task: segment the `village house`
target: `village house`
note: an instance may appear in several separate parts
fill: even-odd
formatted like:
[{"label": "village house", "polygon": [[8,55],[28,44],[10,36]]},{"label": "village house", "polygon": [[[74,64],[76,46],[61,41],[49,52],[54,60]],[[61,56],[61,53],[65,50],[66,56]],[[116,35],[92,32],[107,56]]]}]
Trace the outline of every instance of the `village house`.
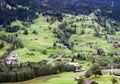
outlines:
[{"label": "village house", "polygon": [[13,62],[19,62],[17,61],[21,58],[16,54],[10,54],[10,55],[6,57],[6,63],[9,64]]},{"label": "village house", "polygon": [[68,46],[59,46],[57,47],[63,50],[69,49],[66,47]]},{"label": "village house", "polygon": [[71,66],[79,67],[81,65],[79,63],[73,62],[67,62],[66,65],[73,65]]}]

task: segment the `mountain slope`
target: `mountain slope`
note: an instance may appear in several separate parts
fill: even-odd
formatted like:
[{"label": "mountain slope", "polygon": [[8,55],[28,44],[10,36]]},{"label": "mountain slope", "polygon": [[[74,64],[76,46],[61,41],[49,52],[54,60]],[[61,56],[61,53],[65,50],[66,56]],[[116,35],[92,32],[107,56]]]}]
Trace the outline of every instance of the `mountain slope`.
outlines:
[{"label": "mountain slope", "polygon": [[[98,0],[73,0],[75,1],[71,0],[60,0],[62,1],[54,0],[2,0],[1,3],[2,4],[3,2],[3,5],[0,5],[0,24],[3,24],[4,26],[8,25],[13,21],[17,19],[25,21],[26,20],[31,20],[35,18],[37,18],[37,16],[36,12],[41,13],[43,13],[43,15],[49,15],[54,16],[58,18],[58,20],[61,20],[62,18],[62,13],[75,14],[89,14],[94,11],[98,9],[102,10],[101,11],[101,15],[105,17],[108,17],[117,21],[120,21],[120,15],[119,17],[120,12],[119,8],[115,6],[113,7],[111,7],[111,1],[105,0],[102,1]],[[115,3],[113,4],[118,5],[117,3],[119,3],[119,0],[113,2]],[[108,5],[106,7],[106,4],[110,4]],[[103,4],[100,4],[101,3]],[[110,11],[112,12],[109,12]]]}]

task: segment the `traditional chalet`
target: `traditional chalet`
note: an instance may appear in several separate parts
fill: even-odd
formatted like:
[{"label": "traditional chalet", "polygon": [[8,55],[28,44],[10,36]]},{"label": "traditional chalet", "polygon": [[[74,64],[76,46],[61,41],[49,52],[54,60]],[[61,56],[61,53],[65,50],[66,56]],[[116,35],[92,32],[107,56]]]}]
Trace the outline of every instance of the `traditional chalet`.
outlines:
[{"label": "traditional chalet", "polygon": [[9,64],[13,62],[19,62],[17,61],[21,58],[16,54],[10,54],[10,55],[6,57],[6,63]]}]

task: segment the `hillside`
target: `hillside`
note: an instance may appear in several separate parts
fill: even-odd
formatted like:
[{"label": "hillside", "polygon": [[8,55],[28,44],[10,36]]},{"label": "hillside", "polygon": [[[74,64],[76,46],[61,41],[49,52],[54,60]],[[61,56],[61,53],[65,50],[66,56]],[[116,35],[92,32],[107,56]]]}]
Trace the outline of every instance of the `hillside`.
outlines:
[{"label": "hillside", "polygon": [[[76,84],[80,80],[74,81],[73,80],[75,77],[84,76],[84,80],[92,80],[101,84],[110,83],[116,73],[117,72],[110,72],[111,76],[107,74],[103,74],[101,77],[101,71],[105,69],[114,69],[112,68],[118,69],[119,73],[120,65],[120,40],[119,35],[120,37],[120,18],[119,13],[120,15],[119,5],[119,1],[109,0],[102,0],[104,1],[96,0],[60,0],[62,1],[54,0],[1,0],[0,3],[0,83],[5,82],[18,82],[18,84],[23,83],[27,84],[29,82],[37,84],[41,84],[40,81],[44,84],[51,84],[53,83],[58,84],[62,83],[63,84]],[[97,75],[93,73],[89,70],[94,68],[94,64],[97,64],[96,68]],[[84,70],[77,73],[71,73],[83,68]],[[66,65],[66,63],[76,63],[79,65]],[[55,81],[56,79],[62,80],[61,82]],[[32,78],[39,77],[37,80]],[[19,81],[26,81],[27,82],[21,82]],[[43,79],[45,75],[45,81]],[[106,79],[103,80],[104,76]],[[27,81],[30,79],[34,80]],[[39,82],[35,83],[36,80]],[[114,1],[114,6],[112,1]]]},{"label": "hillside", "polygon": [[[33,61],[39,61],[44,59],[48,59],[48,58],[51,54],[55,54],[54,55],[62,53],[67,55],[71,55],[73,50],[75,54],[76,53],[79,52],[86,53],[86,57],[88,53],[89,54],[90,51],[94,53],[97,53],[95,46],[98,46],[102,48],[106,48],[108,54],[114,52],[118,53],[119,55],[118,49],[114,48],[114,47],[111,42],[111,44],[109,44],[109,38],[113,38],[113,42],[115,39],[119,41],[119,32],[117,32],[112,29],[113,25],[111,25],[111,23],[115,24],[113,22],[109,20],[105,20],[106,29],[108,27],[110,27],[109,32],[108,30],[104,30],[104,26],[102,24],[104,23],[98,23],[97,21],[98,17],[92,13],[89,15],[80,15],[76,16],[68,15],[65,14],[62,22],[57,21],[52,22],[52,20],[47,21],[48,18],[50,18],[49,16],[45,16],[39,15],[39,18],[35,20],[31,23],[29,24],[29,23],[24,24],[18,20],[15,21],[10,24],[11,27],[9,28],[15,28],[13,27],[17,25],[20,29],[16,31],[18,32],[11,31],[12,33],[11,34],[13,37],[16,33],[17,34],[17,38],[21,39],[23,44],[24,44],[24,48],[20,49],[19,48],[12,51],[12,53],[15,53],[20,55],[21,57],[21,61],[23,61],[23,62],[28,60]],[[60,47],[54,49],[54,43],[58,46],[66,46],[69,48],[63,52],[63,50],[59,48]],[[9,33],[10,31],[6,32],[5,31],[1,31],[1,36],[8,35],[9,37]],[[34,53],[35,53],[35,55],[29,57],[29,50]],[[24,34],[24,33],[26,29],[28,31],[28,35]],[[43,52],[44,50],[48,53],[44,54],[42,54],[42,50]],[[98,34],[100,36],[95,36],[96,33],[97,35],[97,31],[99,31]],[[66,22],[67,24],[63,30],[64,26],[63,26]],[[68,32],[68,36],[67,35],[63,35]],[[6,47],[11,44],[9,42]],[[117,29],[120,27],[114,26],[114,28],[117,27]],[[80,33],[84,30],[83,34]],[[89,47],[92,46],[93,46],[94,43],[94,47]],[[54,31],[59,31],[59,33],[57,32]],[[73,34],[70,32],[73,31]],[[37,32],[37,34],[35,33],[32,32]],[[31,51],[31,50],[35,50],[36,51]],[[106,34],[107,36],[103,35]],[[83,18],[84,22],[82,20]],[[27,24],[28,24],[28,26],[26,26]],[[61,36],[58,35],[61,34]],[[2,36],[1,39],[3,39]],[[108,32],[108,36],[107,34]],[[103,45],[104,43],[104,47]],[[58,41],[60,42],[57,42]],[[90,44],[91,43],[93,44]],[[4,51],[4,48],[3,49]]]}]

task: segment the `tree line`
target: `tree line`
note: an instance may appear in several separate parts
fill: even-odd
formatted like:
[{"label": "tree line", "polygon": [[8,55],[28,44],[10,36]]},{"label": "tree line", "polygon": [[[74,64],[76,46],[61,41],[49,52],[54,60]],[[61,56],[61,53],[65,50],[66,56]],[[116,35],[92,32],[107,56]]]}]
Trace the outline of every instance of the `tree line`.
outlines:
[{"label": "tree line", "polygon": [[48,64],[46,63],[48,62],[42,61],[37,63],[31,62],[21,63],[17,64],[15,63],[7,64],[3,62],[0,63],[0,83],[5,82],[15,82],[28,80],[33,78],[47,75],[57,74],[63,72],[67,72],[74,71],[75,69],[75,67],[70,65],[66,65],[62,63],[58,63],[53,66],[54,65]]},{"label": "tree line", "polygon": [[[3,0],[12,7],[10,8],[12,9],[10,9],[0,6],[0,24],[1,24],[5,27],[11,23],[11,22],[16,20],[17,19],[21,21],[31,21],[36,18],[38,17],[37,13],[42,13],[45,17],[45,15],[49,15],[53,17],[55,17],[58,19],[56,20],[62,21],[63,17],[63,13],[72,14],[74,15],[85,14],[87,15],[96,10],[99,9],[101,10],[101,13],[98,13],[102,15],[101,16],[105,17],[110,18],[116,21],[120,21],[120,19],[119,15],[118,15],[120,11],[119,12],[119,8],[115,7],[111,7],[102,5],[100,4],[88,2],[82,1],[81,5],[78,0],[74,3],[63,4],[65,3],[65,1],[51,0],[53,1],[49,0],[19,0]],[[111,11],[112,12],[107,12],[107,11]],[[43,5],[43,3],[45,4],[47,5]]]}]

